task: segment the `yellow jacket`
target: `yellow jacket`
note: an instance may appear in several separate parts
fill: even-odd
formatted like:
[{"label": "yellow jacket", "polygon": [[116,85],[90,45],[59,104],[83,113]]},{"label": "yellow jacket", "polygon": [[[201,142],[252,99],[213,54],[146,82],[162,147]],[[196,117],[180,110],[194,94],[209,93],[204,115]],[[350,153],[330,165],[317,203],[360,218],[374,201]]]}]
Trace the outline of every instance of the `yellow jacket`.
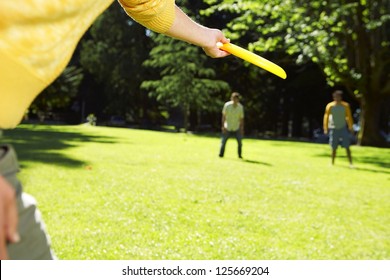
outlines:
[{"label": "yellow jacket", "polygon": [[[55,79],[67,65],[79,40],[95,19],[111,4],[114,0],[59,0],[55,1],[45,0],[7,0],[0,2],[0,129],[13,128],[20,122],[26,110],[37,95]],[[175,16],[175,0],[118,0],[128,15],[138,22],[150,29],[160,33],[165,33],[172,26]]]}]

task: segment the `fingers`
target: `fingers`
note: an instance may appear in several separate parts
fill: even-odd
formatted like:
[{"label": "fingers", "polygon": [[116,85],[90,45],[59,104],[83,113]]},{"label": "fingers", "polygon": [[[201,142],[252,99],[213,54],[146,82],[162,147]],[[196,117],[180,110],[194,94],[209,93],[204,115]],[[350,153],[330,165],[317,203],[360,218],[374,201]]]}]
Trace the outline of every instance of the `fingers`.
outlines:
[{"label": "fingers", "polygon": [[230,41],[229,39],[225,37],[221,30],[215,29],[208,29],[209,35],[209,44],[205,47],[203,47],[204,52],[209,56],[213,58],[221,58],[229,55],[231,54],[227,52],[222,50],[217,47],[217,43],[219,42],[224,44],[225,43],[229,43]]},{"label": "fingers", "polygon": [[12,242],[10,243],[18,242],[20,239],[17,228],[18,222],[18,218],[17,207],[16,202],[15,191],[4,178],[0,176],[0,259],[8,259],[7,248],[7,242]]},{"label": "fingers", "polygon": [[224,36],[222,37],[224,38],[221,38],[220,42],[224,44],[226,43],[230,43],[230,39],[229,39]]},{"label": "fingers", "polygon": [[[2,200],[0,203],[0,220],[1,224],[0,233],[0,260],[4,260],[8,259],[8,257],[6,245],[6,234],[4,222],[5,222],[4,216],[5,208]],[[0,198],[1,200],[3,199],[1,198]]]},{"label": "fingers", "polygon": [[215,47],[207,48],[203,48],[203,49],[206,54],[207,55],[213,58],[220,58],[225,57],[231,54],[227,52],[220,49],[216,46]]}]

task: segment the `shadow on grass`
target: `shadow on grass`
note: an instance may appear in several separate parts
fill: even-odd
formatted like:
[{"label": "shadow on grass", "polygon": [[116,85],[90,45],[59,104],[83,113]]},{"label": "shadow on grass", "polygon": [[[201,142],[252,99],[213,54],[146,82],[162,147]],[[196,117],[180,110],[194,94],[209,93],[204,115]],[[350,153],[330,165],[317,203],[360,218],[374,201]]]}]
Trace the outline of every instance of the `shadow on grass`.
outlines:
[{"label": "shadow on grass", "polygon": [[273,166],[272,164],[268,163],[255,160],[252,160],[244,158],[243,161],[243,162],[253,164],[255,164],[269,166]]},{"label": "shadow on grass", "polygon": [[256,161],[258,160],[245,159],[247,158],[240,159],[236,158],[238,159],[230,158],[224,158],[222,159],[227,160],[240,161],[245,163],[254,164],[268,166],[274,166],[271,164],[266,162]]},{"label": "shadow on grass", "polygon": [[[368,172],[378,173],[389,174],[390,174],[390,171],[382,170],[378,170],[366,168],[354,167],[353,170]],[[348,168],[347,166],[346,168]]]},{"label": "shadow on grass", "polygon": [[377,156],[360,156],[356,157],[356,160],[360,162],[363,162],[368,164],[377,165],[381,167],[389,169],[390,167],[390,149],[389,151],[388,149],[387,154],[384,150],[382,154],[378,154]]},{"label": "shadow on grass", "polygon": [[[370,155],[364,155],[355,153],[352,149],[352,156],[353,162],[355,166],[354,170],[364,171],[378,173],[390,174],[390,171],[384,170],[390,168],[390,160],[389,151],[385,149],[381,149],[376,152],[370,152]],[[339,159],[345,161],[347,160],[347,156],[345,155],[345,151],[338,151],[338,155],[336,157],[336,165],[338,160]],[[369,164],[373,166],[373,168],[365,168],[355,167],[360,163]],[[322,157],[331,158],[330,154],[321,153],[314,156],[318,157]],[[382,169],[375,169],[375,167],[382,168]]]},{"label": "shadow on grass", "polygon": [[80,143],[85,142],[114,143],[113,138],[102,136],[89,135],[77,132],[62,131],[54,130],[40,126],[39,129],[34,129],[34,127],[28,128],[23,127],[5,131],[4,137],[0,139],[0,143],[11,144],[15,149],[22,166],[24,169],[25,165],[22,162],[39,162],[63,166],[77,168],[87,163],[70,157],[68,157],[60,151],[62,151],[80,145]]}]

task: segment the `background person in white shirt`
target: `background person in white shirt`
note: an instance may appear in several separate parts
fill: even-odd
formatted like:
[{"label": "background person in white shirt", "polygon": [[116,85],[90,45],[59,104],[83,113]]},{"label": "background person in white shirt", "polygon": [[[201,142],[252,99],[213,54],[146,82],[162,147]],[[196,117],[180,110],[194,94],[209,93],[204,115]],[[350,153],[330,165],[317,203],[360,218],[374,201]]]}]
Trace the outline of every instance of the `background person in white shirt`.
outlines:
[{"label": "background person in white shirt", "polygon": [[238,157],[242,159],[242,140],[244,133],[244,107],[239,101],[240,96],[238,92],[233,92],[231,96],[231,101],[225,102],[222,112],[222,136],[219,157],[223,157],[224,155],[226,143],[229,137],[233,135],[236,139],[238,144]]}]

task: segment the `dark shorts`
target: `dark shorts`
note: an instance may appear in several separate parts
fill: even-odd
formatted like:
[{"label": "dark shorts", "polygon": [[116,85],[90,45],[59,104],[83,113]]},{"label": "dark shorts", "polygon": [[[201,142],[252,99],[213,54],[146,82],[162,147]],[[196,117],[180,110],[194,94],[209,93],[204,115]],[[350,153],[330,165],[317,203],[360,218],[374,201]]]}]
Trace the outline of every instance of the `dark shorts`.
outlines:
[{"label": "dark shorts", "polygon": [[343,127],[345,128],[337,129],[330,129],[329,132],[329,143],[333,150],[334,149],[335,150],[340,145],[345,148],[349,148],[350,144],[351,140],[350,142],[351,137],[347,127]]}]

